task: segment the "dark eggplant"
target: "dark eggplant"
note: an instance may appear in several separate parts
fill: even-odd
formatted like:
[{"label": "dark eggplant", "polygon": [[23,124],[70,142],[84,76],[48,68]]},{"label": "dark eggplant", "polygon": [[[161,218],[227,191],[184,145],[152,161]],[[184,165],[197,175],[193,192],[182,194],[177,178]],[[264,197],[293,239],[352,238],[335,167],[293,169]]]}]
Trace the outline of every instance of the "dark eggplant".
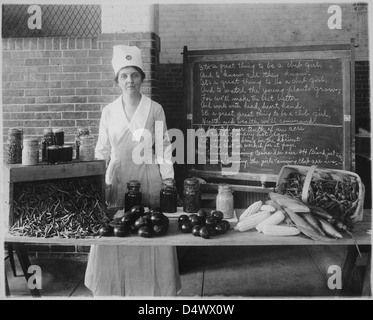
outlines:
[{"label": "dark eggplant", "polygon": [[179,226],[180,231],[184,233],[190,233],[192,232],[192,228],[193,228],[190,222],[188,221],[181,223]]},{"label": "dark eggplant", "polygon": [[151,220],[149,216],[144,216],[139,218],[135,221],[135,223],[134,224],[137,229],[139,229],[144,226],[150,226],[151,224]]},{"label": "dark eggplant", "polygon": [[199,225],[195,225],[192,229],[192,234],[195,236],[201,236],[200,233],[200,229],[203,227]]},{"label": "dark eggplant", "polygon": [[124,225],[119,225],[115,226],[113,231],[114,235],[114,236],[119,237],[124,237],[128,235],[129,235],[130,231],[128,227]]},{"label": "dark eggplant", "polygon": [[114,229],[112,225],[106,224],[108,225],[103,225],[99,230],[99,234],[102,236],[106,237],[107,236],[113,236]]},{"label": "dark eggplant", "polygon": [[222,219],[223,221],[224,214],[220,211],[212,211],[211,214],[212,218],[213,216],[219,223]]},{"label": "dark eggplant", "polygon": [[131,208],[131,212],[132,212],[139,215],[139,216],[143,216],[145,213],[145,208],[141,205],[136,205]]},{"label": "dark eggplant", "polygon": [[210,237],[210,233],[208,227],[204,226],[199,230],[199,232],[200,236],[205,239],[209,239]]},{"label": "dark eggplant", "polygon": [[215,217],[211,216],[205,219],[205,224],[206,226],[215,227],[217,225],[218,221]]},{"label": "dark eggplant", "polygon": [[153,228],[154,235],[156,236],[160,236],[166,234],[168,230],[168,224],[167,223],[155,225],[151,228]]},{"label": "dark eggplant", "polygon": [[206,213],[205,209],[202,208],[198,210],[196,214],[198,216],[203,218],[204,220],[207,216],[207,211]]},{"label": "dark eggplant", "polygon": [[138,229],[138,235],[145,238],[149,238],[153,237],[153,230],[151,226],[145,225],[147,226],[142,226],[142,227]]},{"label": "dark eggplant", "polygon": [[163,213],[159,212],[155,212],[150,215],[151,223],[153,226],[156,225],[163,224],[165,222],[165,218],[167,218]]}]

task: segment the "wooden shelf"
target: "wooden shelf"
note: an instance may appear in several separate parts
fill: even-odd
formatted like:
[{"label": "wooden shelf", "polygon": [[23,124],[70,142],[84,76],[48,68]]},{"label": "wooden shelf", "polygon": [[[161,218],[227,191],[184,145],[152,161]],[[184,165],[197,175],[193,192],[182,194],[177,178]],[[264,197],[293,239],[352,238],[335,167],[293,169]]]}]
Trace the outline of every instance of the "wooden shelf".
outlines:
[{"label": "wooden shelf", "polygon": [[74,161],[70,163],[66,163],[50,165],[46,163],[42,163],[32,166],[27,166],[19,164],[4,164],[4,181],[11,183],[29,181],[35,181],[55,179],[99,175],[105,175],[106,165],[104,160],[96,160],[94,161],[89,161],[85,162],[81,161]]},{"label": "wooden shelf", "polygon": [[105,187],[104,189],[105,180],[106,164],[104,160],[86,161],[74,161],[71,163],[56,164],[52,165],[44,163],[32,166],[27,166],[19,164],[4,164],[3,171],[3,178],[4,202],[5,208],[4,212],[8,212],[8,220],[5,221],[7,227],[13,225],[14,221],[13,206],[14,208],[14,189],[16,185],[27,182],[34,182],[61,179],[85,177],[94,177],[98,184],[102,195],[102,198],[105,199]]}]

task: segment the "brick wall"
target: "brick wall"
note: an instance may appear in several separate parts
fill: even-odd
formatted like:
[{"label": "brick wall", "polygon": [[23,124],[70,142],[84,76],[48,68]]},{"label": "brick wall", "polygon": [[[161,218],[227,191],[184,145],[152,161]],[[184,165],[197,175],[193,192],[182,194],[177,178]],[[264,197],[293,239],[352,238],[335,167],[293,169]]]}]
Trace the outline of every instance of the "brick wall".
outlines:
[{"label": "brick wall", "polygon": [[3,39],[3,80],[2,84],[3,122],[4,141],[9,127],[23,127],[25,136],[41,137],[45,127],[62,127],[65,131],[65,139],[68,143],[73,141],[77,127],[84,126],[89,126],[93,134],[97,134],[102,108],[120,95],[121,91],[113,80],[113,72],[111,64],[113,45],[119,44],[136,45],[142,50],[142,55],[146,77],[142,92],[157,100],[159,82],[157,67],[159,59],[159,37],[153,33],[126,33],[124,34],[104,34],[94,38],[35,38],[25,39],[19,38]]}]

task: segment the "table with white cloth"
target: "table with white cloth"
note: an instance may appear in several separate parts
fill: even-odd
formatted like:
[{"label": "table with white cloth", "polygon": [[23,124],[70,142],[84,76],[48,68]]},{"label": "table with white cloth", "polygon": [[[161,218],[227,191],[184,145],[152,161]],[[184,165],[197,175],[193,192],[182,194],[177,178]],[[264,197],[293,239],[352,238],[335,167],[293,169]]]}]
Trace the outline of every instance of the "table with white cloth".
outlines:
[{"label": "table with white cloth", "polygon": [[[224,234],[206,239],[200,237],[196,237],[189,233],[182,233],[178,228],[178,224],[177,220],[181,213],[179,208],[178,213],[172,214],[167,214],[170,220],[167,234],[163,236],[148,238],[144,238],[133,234],[126,237],[96,237],[80,239],[69,238],[41,238],[21,236],[14,236],[8,233],[5,234],[4,241],[12,244],[20,259],[23,270],[27,270],[30,263],[27,256],[27,246],[24,244],[51,244],[89,246],[93,244],[106,245],[145,246],[255,246],[318,246],[322,245],[333,246],[347,246],[348,250],[342,272],[342,283],[347,283],[350,277],[358,255],[356,244],[358,245],[361,252],[368,252],[369,255],[366,274],[363,286],[363,290],[370,295],[370,268],[371,246],[371,209],[364,209],[363,221],[355,223],[353,233],[355,240],[346,236],[342,239],[338,239],[329,241],[315,241],[301,234],[296,236],[267,236],[254,230],[243,232],[238,232],[232,229]],[[35,288],[31,293],[36,296],[41,295]],[[237,218],[243,211],[243,209],[236,209]]]}]

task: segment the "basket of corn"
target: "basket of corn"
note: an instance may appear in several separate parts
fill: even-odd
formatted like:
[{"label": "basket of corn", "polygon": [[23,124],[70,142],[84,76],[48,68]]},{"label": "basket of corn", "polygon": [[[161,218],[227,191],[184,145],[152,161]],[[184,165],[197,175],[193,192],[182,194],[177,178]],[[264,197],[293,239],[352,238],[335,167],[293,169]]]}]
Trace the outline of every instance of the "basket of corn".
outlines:
[{"label": "basket of corn", "polygon": [[362,221],[364,204],[365,188],[359,176],[353,172],[342,170],[323,168],[315,166],[284,166],[280,171],[277,181],[276,188],[276,192],[282,194],[286,194],[302,201],[304,204],[324,209],[335,219],[346,225],[350,225],[358,221]]}]

